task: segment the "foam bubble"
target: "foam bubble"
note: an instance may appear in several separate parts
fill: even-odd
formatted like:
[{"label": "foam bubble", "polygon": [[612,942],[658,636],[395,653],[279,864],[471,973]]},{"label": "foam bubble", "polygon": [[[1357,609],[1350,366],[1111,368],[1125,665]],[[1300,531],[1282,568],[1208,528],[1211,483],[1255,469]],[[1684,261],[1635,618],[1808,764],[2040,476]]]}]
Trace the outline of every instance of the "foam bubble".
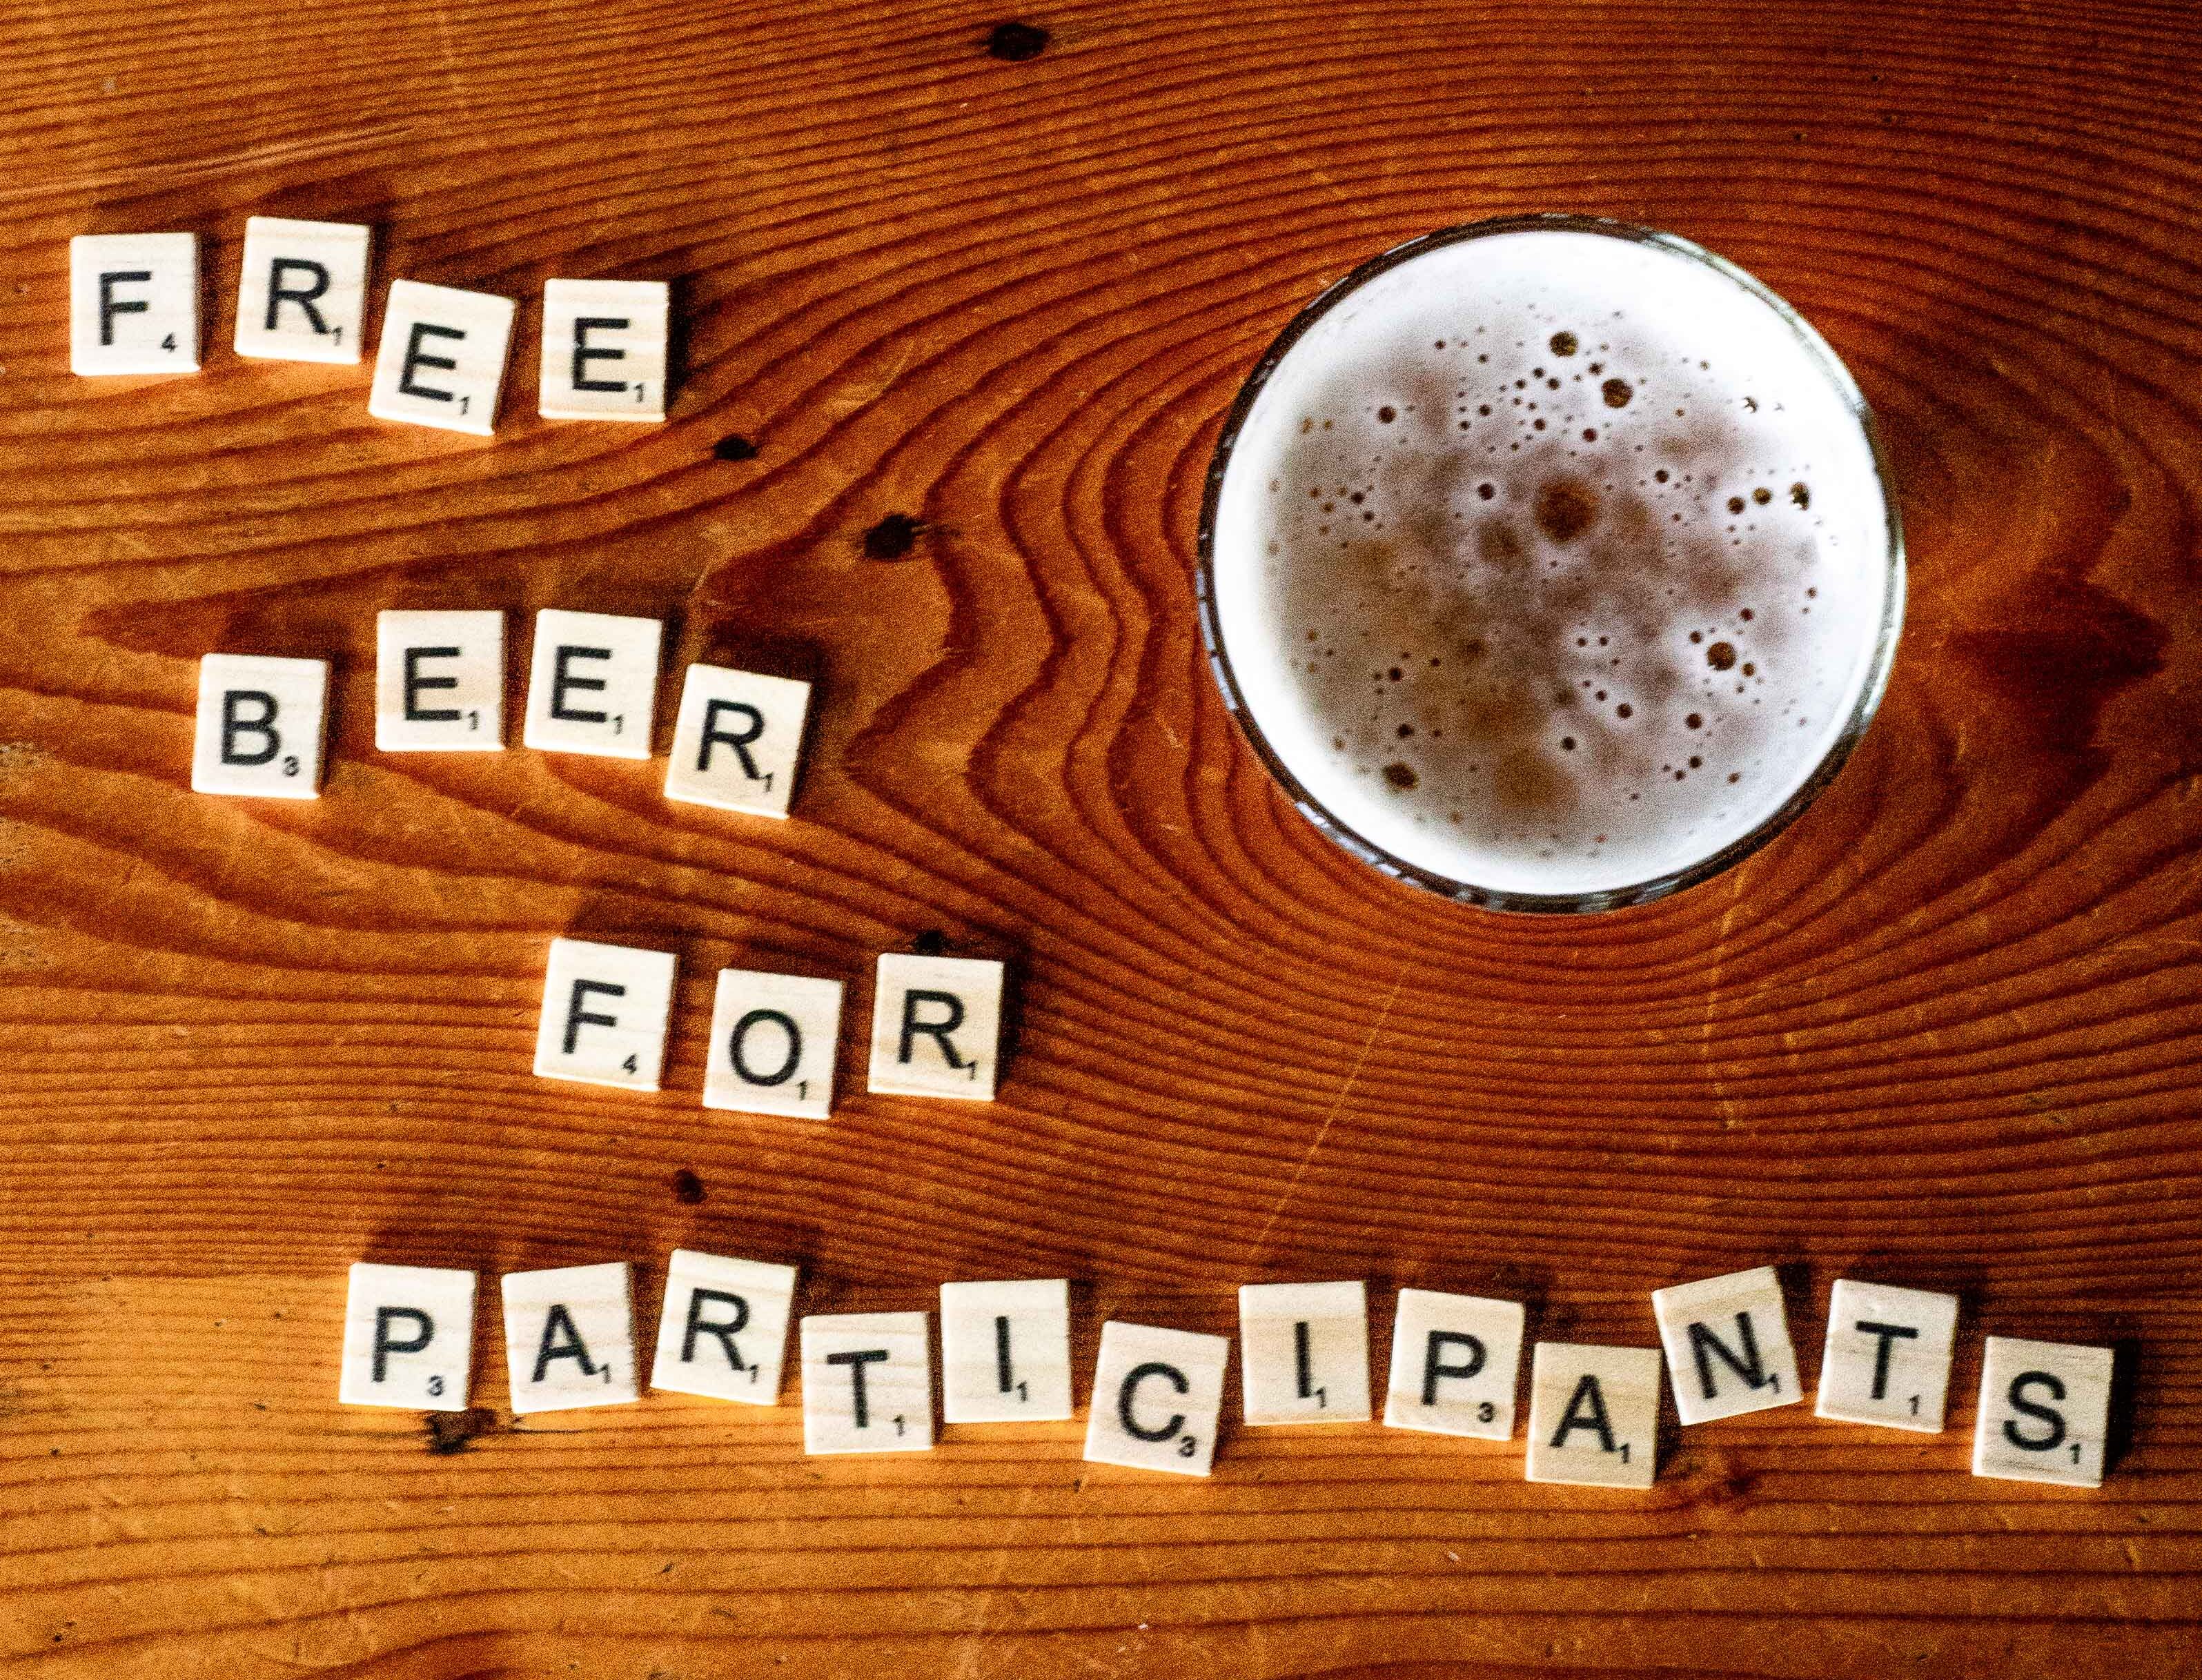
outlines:
[{"label": "foam bubble", "polygon": [[1386,850],[1440,875],[1505,891],[1606,890],[1669,873],[1751,831],[1810,775],[1852,712],[1869,672],[1886,601],[1884,496],[1857,417],[1775,311],[1709,267],[1658,247],[1583,232],[1509,232],[1433,249],[1366,283],[1316,321],[1274,370],[1239,431],[1217,511],[1213,558],[1219,628],[1252,721],[1301,784],[1345,825]]}]

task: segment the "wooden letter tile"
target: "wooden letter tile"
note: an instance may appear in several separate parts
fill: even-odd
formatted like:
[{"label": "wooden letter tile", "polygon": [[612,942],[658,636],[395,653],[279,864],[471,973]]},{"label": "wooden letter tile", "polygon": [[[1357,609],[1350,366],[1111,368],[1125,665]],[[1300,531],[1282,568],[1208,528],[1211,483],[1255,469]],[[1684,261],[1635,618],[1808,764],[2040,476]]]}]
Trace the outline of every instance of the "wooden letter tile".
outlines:
[{"label": "wooden letter tile", "polygon": [[798,1274],[794,1267],[716,1256],[680,1248],[671,1254],[651,1382],[652,1389],[765,1406],[778,1403],[791,1307]]},{"label": "wooden letter tile", "polygon": [[654,619],[544,609],[537,614],[523,740],[532,749],[638,760],[650,758],[662,625]]},{"label": "wooden letter tile", "polygon": [[473,1342],[476,1277],[471,1271],[356,1263],[350,1268],[339,1399],[341,1404],[439,1411],[466,1410]]},{"label": "wooden letter tile", "polygon": [[502,749],[505,667],[503,614],[494,611],[385,610],[377,620],[376,747],[382,751],[494,750]]},{"label": "wooden letter tile", "polygon": [[1802,1395],[1778,1278],[1772,1267],[1761,1267],[1653,1291],[1652,1303],[1676,1396],[1679,1421],[1688,1425],[1797,1402]]},{"label": "wooden letter tile", "polygon": [[810,1316],[800,1321],[804,1451],[810,1454],[929,1450],[934,1441],[928,1321],[922,1312]]},{"label": "wooden letter tile", "polygon": [[868,1086],[872,1092],[992,1101],[995,1096],[1004,966],[998,961],[887,953],[879,957]]},{"label": "wooden letter tile", "polygon": [[953,1283],[941,1288],[941,1330],[945,1421],[951,1424],[1069,1419],[1072,1414],[1068,1280]]},{"label": "wooden letter tile", "polygon": [[665,786],[668,799],[757,815],[783,818],[787,814],[810,694],[808,683],[695,663],[686,672]]},{"label": "wooden letter tile", "polygon": [[552,419],[662,421],[665,416],[669,289],[664,282],[552,279],[545,284],[539,407],[541,416]]},{"label": "wooden letter tile", "polygon": [[1092,1462],[1199,1476],[1211,1473],[1230,1343],[1228,1337],[1111,1321],[1102,1326],[1083,1459]]},{"label": "wooden letter tile", "polygon": [[642,1090],[658,1090],[674,983],[676,959],[669,953],[559,937],[550,946],[534,1065],[537,1076]]},{"label": "wooden letter tile", "polygon": [[515,303],[504,297],[400,279],[392,283],[386,302],[368,408],[374,417],[487,437],[492,432],[515,314]]},{"label": "wooden letter tile", "polygon": [[2114,1362],[2111,1348],[1990,1336],[1985,1345],[1972,1466],[1974,1476],[2099,1488],[2104,1477]]},{"label": "wooden letter tile", "polygon": [[1839,1278],[1832,1288],[1824,1354],[1815,1409],[1819,1417],[1924,1432],[1938,1432],[1943,1426],[1959,1302],[1952,1295]]},{"label": "wooden letter tile", "polygon": [[501,1280],[512,1410],[521,1414],[634,1401],[639,1395],[632,1325],[629,1266],[622,1262],[506,1274]]},{"label": "wooden letter tile", "polygon": [[1540,1342],[1534,1348],[1526,1478],[1533,1482],[1640,1489],[1652,1487],[1655,1475],[1661,1356],[1657,1349]]},{"label": "wooden letter tile", "polygon": [[199,369],[199,298],[197,236],[189,232],[77,236],[70,248],[71,367],[79,375],[190,373]]},{"label": "wooden letter tile", "polygon": [[1525,1311],[1517,1302],[1402,1288],[1398,1295],[1384,1421],[1389,1426],[1501,1441],[1511,1439]]},{"label": "wooden letter tile", "polygon": [[1368,1421],[1371,1414],[1365,1284],[1358,1281],[1312,1283],[1248,1284],[1239,1289],[1243,1418],[1247,1424]]},{"label": "wooden letter tile", "polygon": [[371,234],[367,226],[255,216],[247,220],[239,282],[234,349],[243,356],[341,364],[360,362]]},{"label": "wooden letter tile", "polygon": [[194,790],[214,794],[307,799],[319,797],[330,666],[319,660],[209,654],[201,661],[191,779]]},{"label": "wooden letter tile", "polygon": [[844,989],[840,981],[728,968],[718,975],[702,1102],[707,1108],[824,1119],[830,1113]]}]

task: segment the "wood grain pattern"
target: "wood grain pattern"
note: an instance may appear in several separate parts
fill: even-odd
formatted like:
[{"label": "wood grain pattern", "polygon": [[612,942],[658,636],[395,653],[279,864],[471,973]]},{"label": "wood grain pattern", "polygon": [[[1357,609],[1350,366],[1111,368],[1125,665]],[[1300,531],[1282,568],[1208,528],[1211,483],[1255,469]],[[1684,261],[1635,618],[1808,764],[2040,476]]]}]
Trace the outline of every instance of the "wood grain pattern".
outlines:
[{"label": "wood grain pattern", "polygon": [[[1414,1677],[2190,1674],[2202,1669],[2202,600],[2199,39],[2181,5],[1322,4],[1061,6],[1037,56],[991,57],[992,15],[930,1],[772,9],[521,0],[260,9],[37,7],[13,19],[0,237],[0,1652],[53,1676],[1042,1675]],[[1462,220],[1558,208],[1662,224],[1739,260],[1798,304],[1845,355],[1887,425],[1913,549],[1910,626],[1881,716],[1838,784],[1790,833],[1727,877],[1654,907],[1575,922],[1497,919],[1390,884],[1328,846],[1275,794],[1229,723],[1198,655],[1190,583],[1198,486],[1220,417],[1260,348],[1318,287],[1391,243]],[[1545,1336],[1651,1343],[1650,1289],[1766,1260],[1784,1266],[1805,1362],[1837,1274],[1962,1290],[1968,1303],[1950,1435],[1892,1438],[1783,1410],[1676,1434],[1650,1495],[1527,1486],[1510,1448],[1363,1427],[1228,1431],[1208,1485],[1081,1465],[1079,1423],[948,1431],[921,1460],[805,1460],[798,1414],[680,1400],[514,1422],[484,1329],[475,1415],[433,1424],[334,1405],[345,1266],[355,1258],[503,1270],[633,1259],[645,1323],[674,1245],[802,1264],[800,1311],[919,1309],[943,1279],[1074,1276],[1081,1389],[1104,1314],[1228,1333],[1242,1281],[1369,1276],[1382,1348],[1392,1284],[1522,1293]],[[372,751],[373,614],[386,605],[666,614],[671,653],[815,679],[815,736],[793,820],[766,825],[663,801],[661,764]],[[394,274],[534,298],[550,275],[671,279],[685,373],[662,429],[543,424],[527,411],[537,312],[524,306],[501,435],[488,445],[368,420],[365,370],[238,361],[224,350],[249,213],[375,222],[378,291]],[[1016,1048],[992,1107],[865,1096],[852,1032],[828,1125],[705,1113],[698,1103],[713,972],[729,964],[843,977],[866,1019],[872,956],[930,931],[1017,972]],[[1971,1479],[1964,1436],[1983,1331],[2128,1346],[2133,1441],[2098,1496]],[[297,809],[191,796],[185,784],[196,657],[210,648],[335,659],[333,768],[322,801]],[[677,948],[683,972],[664,1093],[640,1098],[533,1080],[528,1058],[545,942],[559,932]],[[68,237],[186,227],[206,241],[208,372],[181,381],[71,379],[65,367]],[[892,514],[916,522],[905,556],[867,559],[863,534]]]}]

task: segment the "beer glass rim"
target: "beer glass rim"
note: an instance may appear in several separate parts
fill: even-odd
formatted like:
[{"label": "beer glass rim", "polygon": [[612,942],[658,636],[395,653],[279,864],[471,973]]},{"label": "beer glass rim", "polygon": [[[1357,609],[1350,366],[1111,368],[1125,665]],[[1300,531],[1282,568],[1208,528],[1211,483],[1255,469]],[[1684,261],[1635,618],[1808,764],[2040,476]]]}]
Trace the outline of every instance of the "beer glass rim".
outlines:
[{"label": "beer glass rim", "polygon": [[[1756,852],[1790,825],[1836,776],[1875,714],[1887,684],[1904,617],[1905,573],[1904,539],[1893,473],[1875,418],[1851,373],[1818,332],[1781,297],[1746,270],[1683,237],[1652,227],[1576,214],[1551,213],[1479,220],[1427,233],[1382,251],[1324,289],[1286,324],[1256,362],[1224,421],[1206,478],[1197,536],[1196,601],[1199,627],[1211,672],[1238,725],[1263,766],[1316,829],[1344,849],[1388,875],[1445,896],[1502,912],[1575,913],[1613,910],[1655,900],[1711,878]],[[1610,888],[1551,894],[1487,886],[1435,872],[1377,845],[1342,820],[1299,781],[1260,729],[1232,667],[1216,603],[1216,527],[1224,485],[1241,429],[1276,368],[1301,338],[1344,300],[1381,275],[1435,249],[1497,235],[1540,232],[1587,233],[1654,246],[1716,273],[1769,307],[1849,410],[1863,434],[1886,510],[1885,596],[1866,678],[1849,716],[1821,760],[1786,801],[1746,832],[1702,858],[1655,877]]]}]

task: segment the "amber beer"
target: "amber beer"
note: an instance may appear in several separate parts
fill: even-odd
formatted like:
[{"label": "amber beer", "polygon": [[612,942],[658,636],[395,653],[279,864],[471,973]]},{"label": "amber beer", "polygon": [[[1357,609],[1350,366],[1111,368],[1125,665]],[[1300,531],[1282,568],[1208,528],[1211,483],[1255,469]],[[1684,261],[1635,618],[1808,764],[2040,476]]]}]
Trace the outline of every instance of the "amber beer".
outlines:
[{"label": "amber beer", "polygon": [[1608,222],[1549,216],[1452,229],[1390,251],[1324,293],[1280,337],[1244,388],[1219,443],[1201,527],[1203,625],[1219,680],[1257,749],[1310,816],[1346,847],[1406,879],[1499,908],[1591,911],[1645,900],[1702,879],[1763,844],[1831,778],[1879,701],[1901,625],[1904,572],[1900,527],[1870,415],[1847,372],[1813,329],[1751,276],[1678,237]]}]

